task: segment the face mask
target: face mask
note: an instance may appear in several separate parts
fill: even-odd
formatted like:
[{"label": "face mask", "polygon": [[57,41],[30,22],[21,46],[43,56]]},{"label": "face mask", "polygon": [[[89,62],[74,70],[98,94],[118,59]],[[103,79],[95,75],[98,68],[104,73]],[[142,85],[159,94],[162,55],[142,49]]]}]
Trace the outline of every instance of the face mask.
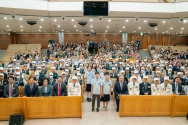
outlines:
[{"label": "face mask", "polygon": [[38,70],[38,72],[41,72],[41,70]]},{"label": "face mask", "polygon": [[145,72],[145,70],[141,70],[141,72]]},{"label": "face mask", "polygon": [[77,79],[80,80],[81,79],[78,75]]},{"label": "face mask", "polygon": [[80,71],[77,71],[77,73],[80,73]]},{"label": "face mask", "polygon": [[9,70],[12,70],[12,68],[9,68]]},{"label": "face mask", "polygon": [[20,77],[21,76],[17,76],[15,77],[19,79]]},{"label": "face mask", "polygon": [[49,76],[49,78],[53,78],[53,76]]},{"label": "face mask", "polygon": [[34,76],[38,79],[40,77],[38,76]]},{"label": "face mask", "polygon": [[168,74],[171,74],[171,72],[168,72]]}]

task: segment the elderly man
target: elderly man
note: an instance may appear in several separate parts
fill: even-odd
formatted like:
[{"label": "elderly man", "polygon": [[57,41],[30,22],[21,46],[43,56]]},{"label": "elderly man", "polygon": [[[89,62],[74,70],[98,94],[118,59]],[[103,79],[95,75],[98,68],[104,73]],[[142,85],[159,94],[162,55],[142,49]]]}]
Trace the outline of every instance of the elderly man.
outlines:
[{"label": "elderly man", "polygon": [[[134,76],[136,76],[136,82],[140,84],[141,82],[142,84],[142,80],[140,76],[139,75],[139,74],[138,70],[135,70],[134,72]],[[132,76],[130,79],[130,82],[132,82]]]},{"label": "elderly man", "polygon": [[114,86],[114,90],[116,101],[117,107],[116,112],[119,112],[119,98],[120,100],[119,96],[122,94],[123,95],[127,94],[126,95],[128,94],[128,89],[127,84],[128,83],[124,82],[124,75],[120,75],[119,77],[119,81],[116,82]]},{"label": "elderly man", "polygon": [[4,86],[8,84],[8,83],[7,79],[4,79],[4,74],[2,73],[0,73],[0,85]]},{"label": "elderly man", "polygon": [[164,82],[164,78],[161,76],[161,72],[160,71],[156,71],[156,76],[154,77],[159,79],[159,82],[160,84]]},{"label": "elderly man", "polygon": [[69,97],[70,96],[76,96],[74,95],[80,96],[81,94],[81,87],[79,83],[77,83],[77,77],[75,76],[72,77],[72,82],[70,83],[68,83],[68,93],[67,91]]},{"label": "elderly man", "polygon": [[160,84],[161,88],[161,95],[169,95],[173,94],[172,90],[172,86],[169,82],[169,77],[167,76],[165,77],[164,78],[164,83]]},{"label": "elderly man", "polygon": [[139,84],[140,86],[139,85],[140,91],[140,95],[151,95],[151,86],[149,82],[148,84],[148,76],[144,76],[143,78],[143,82]]},{"label": "elderly man", "polygon": [[115,66],[114,68],[113,66],[112,71],[110,74],[110,78],[117,78],[117,74],[115,70]]},{"label": "elderly man", "polygon": [[161,87],[159,83],[159,79],[158,78],[154,78],[154,84],[151,85],[151,95],[161,95]]},{"label": "elderly man", "polygon": [[4,72],[4,68],[2,67],[0,67],[0,74],[1,72],[4,76],[4,79],[7,80],[7,74],[8,73]]},{"label": "elderly man", "polygon": [[58,79],[58,73],[55,72],[56,67],[55,69],[55,67],[51,67],[51,72],[53,73],[53,77],[54,79]]},{"label": "elderly man", "polygon": [[20,73],[21,72],[16,72],[15,75],[15,83],[19,86],[23,86],[27,84],[28,83],[24,80],[26,79],[23,79]]},{"label": "elderly man", "polygon": [[57,83],[53,86],[53,90],[54,96],[66,96],[67,94],[66,86],[63,82],[63,80],[61,76],[59,76],[57,80]]},{"label": "elderly man", "polygon": [[180,80],[181,78],[180,77],[176,77],[175,80],[176,81],[171,83],[172,87],[172,90],[174,94],[179,95],[184,95],[183,89],[182,88],[182,84],[180,83],[181,81]]},{"label": "elderly man", "polygon": [[132,82],[129,83],[128,86],[129,95],[139,95],[139,85],[136,81],[137,76],[136,78],[136,76],[132,76]]},{"label": "elderly man", "polygon": [[119,77],[120,75],[124,76],[124,82],[128,83],[128,79],[125,75],[125,71],[121,70],[123,71],[120,71],[119,75],[117,78],[116,82],[120,81],[119,80]]}]

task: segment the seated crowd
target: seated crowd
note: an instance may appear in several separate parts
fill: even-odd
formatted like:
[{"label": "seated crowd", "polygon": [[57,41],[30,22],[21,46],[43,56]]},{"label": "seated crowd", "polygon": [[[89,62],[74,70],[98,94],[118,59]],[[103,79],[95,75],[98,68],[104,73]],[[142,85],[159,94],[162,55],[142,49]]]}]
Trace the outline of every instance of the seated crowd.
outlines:
[{"label": "seated crowd", "polygon": [[[151,53],[154,59],[151,60],[147,58],[143,59],[140,57],[138,52],[133,43],[129,43],[125,45],[111,44],[99,44],[99,48],[97,54],[93,55],[89,53],[87,45],[79,44],[67,44],[65,45],[52,43],[47,51],[47,56],[41,57],[40,53],[28,51],[28,53],[21,54],[20,52],[16,53],[7,64],[3,61],[0,62],[0,97],[4,97],[6,98],[19,96],[19,86],[24,87],[23,95],[28,97],[43,96],[63,96],[82,95],[82,86],[85,87],[87,94],[87,101],[92,103],[92,111],[94,111],[95,104],[95,100],[97,97],[97,107],[96,111],[99,111],[100,104],[99,102],[101,96],[103,99],[103,109],[107,110],[108,101],[110,101],[110,94],[114,93],[116,99],[117,107],[116,111],[119,111],[119,94],[140,95],[169,95],[173,94],[182,95],[188,95],[188,57],[187,59],[188,51],[182,54],[187,58],[181,58],[181,53],[177,55],[172,54],[173,51],[160,49],[158,53],[154,48]],[[136,58],[136,61],[130,61],[127,57],[132,57]],[[168,57],[170,52],[173,57]],[[115,79],[115,84],[110,80]],[[29,79],[25,79],[25,76],[29,76]],[[40,91],[38,88],[40,85]]]}]

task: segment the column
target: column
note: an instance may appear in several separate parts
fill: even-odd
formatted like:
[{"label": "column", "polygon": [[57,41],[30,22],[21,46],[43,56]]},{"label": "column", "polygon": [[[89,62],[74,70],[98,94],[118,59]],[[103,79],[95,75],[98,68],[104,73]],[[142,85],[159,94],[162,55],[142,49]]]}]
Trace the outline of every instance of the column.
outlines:
[{"label": "column", "polygon": [[62,31],[60,32],[59,33],[59,42],[60,44],[64,44],[64,32]]},{"label": "column", "polygon": [[124,32],[122,34],[122,43],[125,44],[127,43],[128,37],[128,33]]}]

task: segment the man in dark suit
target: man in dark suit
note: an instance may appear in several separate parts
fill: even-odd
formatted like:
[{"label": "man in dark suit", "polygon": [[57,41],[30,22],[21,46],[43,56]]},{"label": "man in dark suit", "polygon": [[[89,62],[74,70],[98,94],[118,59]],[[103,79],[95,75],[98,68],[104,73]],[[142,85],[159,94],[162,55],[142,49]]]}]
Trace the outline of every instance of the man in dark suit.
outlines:
[{"label": "man in dark suit", "polygon": [[53,86],[53,90],[54,96],[66,96],[67,94],[66,86],[63,82],[63,79],[60,75],[57,80],[57,83]]},{"label": "man in dark suit", "polygon": [[179,62],[178,61],[174,67],[173,66],[173,71],[180,72],[180,69],[181,67]]},{"label": "man in dark suit", "polygon": [[0,98],[3,98],[4,96],[4,86],[0,84]]},{"label": "man in dark suit", "polygon": [[115,70],[115,66],[114,68],[113,66],[112,71],[110,74],[110,78],[117,78],[118,75]]},{"label": "man in dark suit", "polygon": [[138,49],[140,48],[140,39],[138,37],[137,41]]},{"label": "man in dark suit", "polygon": [[7,84],[4,88],[4,97],[7,98],[18,97],[19,91],[18,85],[14,84],[14,77],[13,76],[9,76],[8,79],[8,83],[10,84]]},{"label": "man in dark suit", "polygon": [[171,83],[172,87],[172,90],[174,94],[179,95],[184,95],[183,89],[182,88],[182,84],[180,82],[181,77],[180,79],[180,77],[176,77],[175,80],[176,81]]},{"label": "man in dark suit", "polygon": [[0,73],[3,73],[4,74],[4,78],[6,81],[8,77],[7,73],[4,72],[4,68],[2,67],[0,67]]},{"label": "man in dark suit", "polygon": [[152,44],[151,50],[155,50],[154,44],[153,46]]},{"label": "man in dark suit", "polygon": [[141,95],[151,95],[151,87],[150,83],[146,82],[148,81],[148,76],[144,76],[143,78],[143,82],[139,84],[140,94]]},{"label": "man in dark suit", "polygon": [[34,97],[38,96],[38,85],[34,84],[34,82],[35,82],[33,77],[30,77],[28,82],[29,83],[25,85],[24,90],[24,96],[30,97]]},{"label": "man in dark suit", "polygon": [[0,73],[0,85],[3,85],[4,86],[8,84],[8,83],[7,79],[4,79],[4,74],[2,73]]},{"label": "man in dark suit", "polygon": [[124,82],[124,76],[122,75],[119,76],[119,81],[115,83],[114,87],[114,91],[116,100],[117,107],[116,112],[120,111],[119,110],[119,100],[120,98],[119,97],[121,94],[124,95],[128,94],[128,89],[127,84],[128,83]]}]

